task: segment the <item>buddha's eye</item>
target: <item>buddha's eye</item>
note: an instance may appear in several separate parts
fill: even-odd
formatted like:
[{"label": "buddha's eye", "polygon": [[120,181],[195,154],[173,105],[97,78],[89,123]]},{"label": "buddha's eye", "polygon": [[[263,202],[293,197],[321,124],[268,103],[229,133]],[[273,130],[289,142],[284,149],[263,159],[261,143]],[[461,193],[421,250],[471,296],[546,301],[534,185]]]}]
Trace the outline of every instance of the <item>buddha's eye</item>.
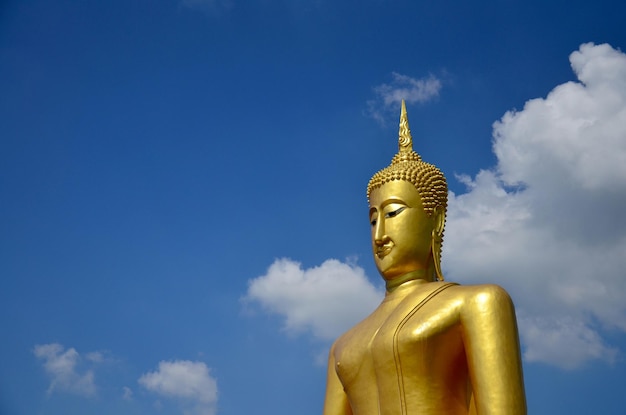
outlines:
[{"label": "buddha's eye", "polygon": [[386,213],[385,216],[387,218],[392,218],[396,216],[403,211],[406,207],[401,207],[393,211]]},{"label": "buddha's eye", "polygon": [[377,222],[377,221],[376,219],[372,219],[370,222],[371,226],[375,226]]}]

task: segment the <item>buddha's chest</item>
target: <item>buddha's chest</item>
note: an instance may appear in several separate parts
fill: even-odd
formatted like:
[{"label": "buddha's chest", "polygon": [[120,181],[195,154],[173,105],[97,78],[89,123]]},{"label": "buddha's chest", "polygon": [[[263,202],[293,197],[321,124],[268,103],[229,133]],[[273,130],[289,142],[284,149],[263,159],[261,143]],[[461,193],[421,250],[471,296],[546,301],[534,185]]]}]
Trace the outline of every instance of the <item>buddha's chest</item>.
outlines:
[{"label": "buddha's chest", "polygon": [[446,367],[456,362],[463,349],[455,303],[447,297],[425,293],[419,294],[394,301],[384,302],[369,317],[339,339],[335,347],[336,370],[345,388],[358,387],[360,379],[371,379],[375,377],[380,386],[389,378],[395,379],[399,376],[415,376],[425,379],[447,373]]}]

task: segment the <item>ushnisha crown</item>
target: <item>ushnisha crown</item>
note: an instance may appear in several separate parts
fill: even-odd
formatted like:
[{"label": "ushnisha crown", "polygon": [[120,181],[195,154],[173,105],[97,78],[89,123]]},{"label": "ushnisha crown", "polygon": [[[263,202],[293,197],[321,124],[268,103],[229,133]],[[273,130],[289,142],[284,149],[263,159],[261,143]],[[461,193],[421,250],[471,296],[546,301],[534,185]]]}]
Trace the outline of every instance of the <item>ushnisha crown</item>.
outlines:
[{"label": "ushnisha crown", "polygon": [[390,181],[399,180],[404,180],[412,183],[419,192],[425,212],[430,216],[438,205],[443,209],[444,215],[447,207],[447,197],[448,193],[446,180],[442,172],[434,165],[424,162],[419,155],[413,150],[413,146],[406,109],[405,101],[402,100],[399,128],[399,151],[393,158],[390,165],[374,174],[367,185],[367,196],[369,201],[371,191]]}]

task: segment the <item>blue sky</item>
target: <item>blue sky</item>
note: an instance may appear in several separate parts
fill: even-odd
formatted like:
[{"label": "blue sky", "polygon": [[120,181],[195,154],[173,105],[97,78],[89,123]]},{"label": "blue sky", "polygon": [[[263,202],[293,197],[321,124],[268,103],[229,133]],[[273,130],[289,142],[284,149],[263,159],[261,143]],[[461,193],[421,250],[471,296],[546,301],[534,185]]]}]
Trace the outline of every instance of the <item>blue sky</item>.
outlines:
[{"label": "blue sky", "polygon": [[626,341],[626,169],[626,54],[625,4],[619,1],[461,1],[198,0],[77,2],[8,0],[0,5],[0,323],[0,414],[166,414],[321,413],[325,382],[325,355],[331,340],[374,308],[383,290],[370,254],[365,186],[373,173],[388,164],[396,150],[399,97],[406,99],[416,151],[445,172],[451,193],[442,263],[447,279],[464,283],[499,283],[511,293],[518,310],[529,414],[623,414]]}]

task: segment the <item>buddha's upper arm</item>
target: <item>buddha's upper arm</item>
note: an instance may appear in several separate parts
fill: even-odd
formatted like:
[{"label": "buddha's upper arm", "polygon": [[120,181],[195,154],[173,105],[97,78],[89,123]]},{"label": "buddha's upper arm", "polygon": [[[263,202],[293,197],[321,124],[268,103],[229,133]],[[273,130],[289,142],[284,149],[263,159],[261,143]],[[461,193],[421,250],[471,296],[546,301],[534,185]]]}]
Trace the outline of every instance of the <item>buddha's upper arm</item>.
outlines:
[{"label": "buddha's upper arm", "polygon": [[471,379],[479,415],[496,414],[526,414],[526,409],[520,352],[515,312],[510,296],[500,287],[493,285],[468,287],[461,313],[461,323],[463,327],[463,337]]}]

